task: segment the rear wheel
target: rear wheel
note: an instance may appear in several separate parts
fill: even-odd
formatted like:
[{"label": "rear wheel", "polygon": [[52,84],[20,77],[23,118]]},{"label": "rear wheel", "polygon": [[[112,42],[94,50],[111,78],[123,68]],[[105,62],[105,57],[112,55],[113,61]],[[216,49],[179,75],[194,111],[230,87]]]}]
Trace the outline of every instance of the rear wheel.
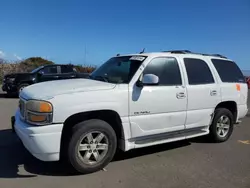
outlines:
[{"label": "rear wheel", "polygon": [[117,140],[115,132],[111,126],[106,122],[101,120],[93,119],[94,120],[89,120],[79,123],[73,127],[73,134],[71,138],[70,142],[68,146],[68,157],[70,162],[75,169],[76,170],[81,173],[91,173],[100,170],[106,166],[113,158],[116,150],[117,144]]},{"label": "rear wheel", "polygon": [[210,127],[210,136],[213,142],[223,142],[229,139],[233,131],[233,125],[234,127],[233,120],[233,115],[231,111],[227,109],[223,108],[219,108],[215,110],[215,113],[213,121],[211,126]]}]

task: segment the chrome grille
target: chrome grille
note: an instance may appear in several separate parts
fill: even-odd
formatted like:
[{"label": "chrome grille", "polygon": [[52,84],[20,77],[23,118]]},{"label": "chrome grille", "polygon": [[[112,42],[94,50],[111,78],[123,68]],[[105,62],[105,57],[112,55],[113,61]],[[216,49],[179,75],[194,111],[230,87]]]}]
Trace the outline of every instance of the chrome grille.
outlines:
[{"label": "chrome grille", "polygon": [[24,118],[25,114],[25,103],[21,98],[19,101],[19,107],[21,116]]}]

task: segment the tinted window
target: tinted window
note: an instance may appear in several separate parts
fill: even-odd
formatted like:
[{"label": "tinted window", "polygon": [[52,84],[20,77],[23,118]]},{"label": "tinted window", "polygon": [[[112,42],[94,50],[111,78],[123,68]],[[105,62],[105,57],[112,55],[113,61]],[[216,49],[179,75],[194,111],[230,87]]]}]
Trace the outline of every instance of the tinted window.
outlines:
[{"label": "tinted window", "polygon": [[207,84],[214,83],[214,79],[210,70],[206,62],[200,59],[186,58],[184,58],[184,61],[187,73],[188,79],[190,85]]},{"label": "tinted window", "polygon": [[244,76],[243,75],[241,71],[238,66],[234,62],[226,60],[215,59],[211,59],[211,60],[215,67],[218,73],[219,74],[222,81],[223,82],[245,82]]},{"label": "tinted window", "polygon": [[71,66],[61,66],[61,73],[72,73],[73,71],[73,67]]},{"label": "tinted window", "polygon": [[41,70],[45,73],[43,74],[57,74],[57,66],[50,66],[46,67],[43,69]]},{"label": "tinted window", "polygon": [[174,58],[168,58],[162,57],[160,58],[156,58],[151,61],[147,66],[145,69],[143,74],[154,74],[158,76],[159,78],[159,85],[170,85],[168,86],[177,85],[181,85],[182,83],[182,81],[179,66],[177,60]]}]

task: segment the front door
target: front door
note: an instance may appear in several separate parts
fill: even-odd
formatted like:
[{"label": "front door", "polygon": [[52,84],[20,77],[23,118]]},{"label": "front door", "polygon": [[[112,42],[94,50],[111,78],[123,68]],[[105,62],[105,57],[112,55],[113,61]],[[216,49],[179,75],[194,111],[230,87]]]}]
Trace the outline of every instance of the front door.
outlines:
[{"label": "front door", "polygon": [[37,76],[38,83],[39,82],[49,81],[58,80],[60,75],[58,70],[58,66],[54,65],[56,66],[49,66],[45,67],[39,71],[39,72]]},{"label": "front door", "polygon": [[156,135],[160,133],[177,131],[184,130],[186,117],[187,97],[186,89],[183,84],[183,76],[180,70],[179,63],[175,58],[171,57],[159,57],[151,60],[144,70],[142,74],[156,74],[159,78],[159,85],[138,87],[135,83],[129,83],[129,101],[130,113],[129,111],[130,118],[132,137],[141,137],[149,135]]}]

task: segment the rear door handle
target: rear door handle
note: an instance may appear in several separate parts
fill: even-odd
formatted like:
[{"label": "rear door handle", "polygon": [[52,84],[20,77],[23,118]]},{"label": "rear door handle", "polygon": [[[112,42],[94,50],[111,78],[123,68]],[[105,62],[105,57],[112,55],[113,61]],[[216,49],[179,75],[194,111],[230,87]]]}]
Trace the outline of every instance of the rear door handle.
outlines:
[{"label": "rear door handle", "polygon": [[217,95],[217,91],[216,90],[212,90],[210,93],[211,96],[213,96]]},{"label": "rear door handle", "polygon": [[185,93],[183,92],[179,92],[181,93],[177,93],[176,96],[178,99],[182,99],[186,97]]}]

